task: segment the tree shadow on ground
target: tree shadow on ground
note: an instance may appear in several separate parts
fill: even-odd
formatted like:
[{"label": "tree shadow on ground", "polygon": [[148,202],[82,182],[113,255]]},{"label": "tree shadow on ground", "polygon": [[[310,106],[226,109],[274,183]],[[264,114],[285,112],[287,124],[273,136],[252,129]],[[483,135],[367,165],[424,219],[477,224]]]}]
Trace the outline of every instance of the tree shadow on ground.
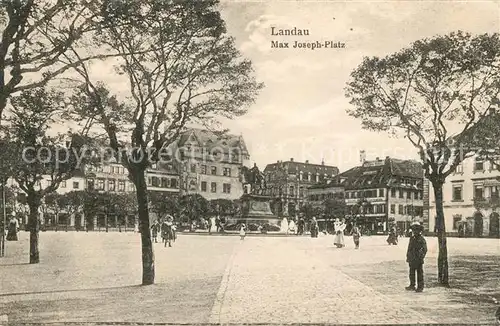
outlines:
[{"label": "tree shadow on ground", "polygon": [[90,288],[82,289],[76,289],[54,290],[43,291],[29,292],[22,292],[6,293],[0,294],[0,297],[4,297],[17,296],[26,295],[49,294],[65,293],[78,292],[84,292],[93,291],[91,292],[100,291],[114,290],[125,289],[130,288],[130,289],[134,288],[138,288],[142,286],[143,285],[127,285],[127,286],[105,287]]},{"label": "tree shadow on ground", "polygon": [[500,270],[500,256],[453,256],[449,258],[450,288],[441,287],[438,281],[436,261],[432,259],[427,259],[424,266],[425,288],[423,294],[409,293],[403,289],[409,282],[407,263],[402,260],[394,261],[388,261],[372,264],[359,264],[340,266],[343,272],[371,287],[378,292],[411,309],[415,309],[421,313],[440,322],[451,323],[485,323],[494,322],[493,318],[496,307],[492,298],[500,299],[500,289],[498,285],[498,270]]}]

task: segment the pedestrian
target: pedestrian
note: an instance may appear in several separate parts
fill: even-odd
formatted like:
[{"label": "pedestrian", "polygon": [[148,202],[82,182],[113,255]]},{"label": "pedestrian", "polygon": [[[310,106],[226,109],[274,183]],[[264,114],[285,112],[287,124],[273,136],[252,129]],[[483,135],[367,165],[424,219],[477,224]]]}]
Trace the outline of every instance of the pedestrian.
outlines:
[{"label": "pedestrian", "polygon": [[296,225],[294,219],[292,218],[289,223],[288,228],[288,233],[293,234],[295,234],[296,230]]},{"label": "pedestrian", "polygon": [[[406,260],[409,265],[409,275],[410,285],[404,289],[409,290],[414,290],[417,292],[422,292],[424,288],[424,280],[423,269],[424,259],[426,255],[427,251],[427,247],[426,242],[421,233],[422,233],[423,229],[419,222],[416,222],[411,225],[412,235],[409,241]],[[417,277],[417,279],[415,283],[415,273]]]},{"label": "pedestrian", "polygon": [[241,224],[240,229],[240,233],[239,231],[240,236],[240,240],[244,240],[244,239],[246,235],[246,229],[245,231],[246,227],[245,224]]},{"label": "pedestrian", "polygon": [[215,220],[216,228],[216,232],[219,233],[221,229],[221,225],[220,218],[218,215]]},{"label": "pedestrian", "polygon": [[210,236],[211,234],[213,225],[212,224],[212,218],[208,218],[208,232]]},{"label": "pedestrian", "polygon": [[335,232],[334,245],[338,248],[340,248],[345,247],[344,234],[343,235],[346,226],[344,220],[341,221],[337,218],[335,221],[334,226]]},{"label": "pedestrian", "polygon": [[12,216],[9,222],[8,229],[8,231],[6,239],[8,241],[18,241],[18,237],[17,234],[19,230],[19,223],[17,219],[13,216]]},{"label": "pedestrian", "polygon": [[152,237],[155,243],[157,243],[157,235],[160,228],[160,226],[158,220],[155,220],[155,221],[151,227]]},{"label": "pedestrian", "polygon": [[353,240],[355,245],[355,249],[359,249],[359,245],[360,241],[361,233],[358,227],[356,226],[354,226],[352,230],[352,232]]},{"label": "pedestrian", "polygon": [[311,236],[312,238],[316,238],[318,237],[319,229],[318,224],[316,218],[317,217],[313,217],[311,221],[310,228]]},{"label": "pedestrian", "polygon": [[386,240],[389,245],[397,245],[398,243],[398,238],[396,230],[394,226],[393,225],[390,229],[390,231],[387,240]]}]

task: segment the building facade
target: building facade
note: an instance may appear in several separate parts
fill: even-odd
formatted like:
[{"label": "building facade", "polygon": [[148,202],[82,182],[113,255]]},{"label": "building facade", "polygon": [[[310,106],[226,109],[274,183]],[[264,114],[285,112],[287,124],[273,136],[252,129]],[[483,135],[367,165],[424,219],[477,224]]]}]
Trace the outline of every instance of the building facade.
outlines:
[{"label": "building facade", "polygon": [[308,188],[316,184],[326,183],[326,181],[331,179],[339,173],[338,167],[325,165],[323,161],[321,164],[313,164],[308,161],[302,162],[297,162],[292,158],[288,161],[279,161],[275,163],[267,165],[263,171],[266,184],[265,195],[273,197],[275,199],[273,207],[274,212],[280,216],[295,216],[303,205],[307,202],[307,196],[306,192]]},{"label": "building facade", "polygon": [[248,166],[250,157],[245,143],[242,136],[228,135],[230,134],[219,135],[211,131],[199,129],[191,129],[181,135],[180,139],[172,145],[171,149],[174,157],[180,158],[177,160],[180,177],[180,186],[182,195],[189,194],[199,194],[208,200],[217,199],[225,199],[232,200],[239,199],[244,193],[241,170],[243,166]]},{"label": "building facade", "polygon": [[408,160],[401,160],[387,157],[383,160],[378,158],[373,161],[362,161],[362,164],[338,175],[330,184],[329,188],[343,187],[345,194],[345,199],[347,207],[347,213],[350,218],[355,219],[361,225],[375,233],[383,233],[387,231],[390,224],[396,224],[399,229],[403,230],[409,227],[411,221],[423,219],[423,171],[419,162]]},{"label": "building facade", "polygon": [[[458,235],[460,228],[463,228],[464,235],[478,237],[499,237],[500,232],[499,228],[500,206],[499,194],[500,186],[500,172],[493,163],[476,156],[466,159],[457,167],[453,173],[448,176],[443,187],[443,201],[446,233],[452,235]],[[434,190],[431,183],[427,182],[426,185],[429,195],[429,232],[435,232],[436,220],[436,205],[435,201]]]}]

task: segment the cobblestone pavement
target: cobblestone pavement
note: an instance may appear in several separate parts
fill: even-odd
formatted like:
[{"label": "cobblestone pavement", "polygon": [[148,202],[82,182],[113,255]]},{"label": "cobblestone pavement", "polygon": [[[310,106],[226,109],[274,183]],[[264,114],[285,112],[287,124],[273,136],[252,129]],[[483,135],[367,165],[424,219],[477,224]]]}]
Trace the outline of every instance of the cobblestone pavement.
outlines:
[{"label": "cobblestone pavement", "polygon": [[[455,311],[458,306],[465,313],[478,312],[474,302],[465,301],[441,288],[428,288],[422,294],[402,290],[407,283],[404,262],[407,239],[402,239],[399,246],[387,246],[384,237],[362,237],[361,249],[354,250],[351,237],[346,237],[347,248],[333,248],[331,235],[313,239],[306,237],[248,237],[242,242],[239,237],[199,236],[180,236],[172,248],[164,248],[161,243],[155,244],[156,268],[156,284],[151,286],[138,286],[141,278],[140,236],[129,233],[97,233],[47,232],[41,234],[41,263],[34,265],[27,264],[29,252],[27,233],[22,233],[20,242],[8,242],[7,257],[0,258],[0,318],[5,314],[12,323],[95,322],[104,324],[112,322],[171,323],[340,323],[344,324],[460,322]],[[497,255],[500,248],[497,239],[448,239],[450,259],[458,255]],[[384,264],[383,271],[392,282],[393,292],[389,291],[386,280],[370,277],[371,266]],[[437,244],[436,238],[427,238],[429,250],[426,269],[436,264]],[[445,305],[453,306],[453,310],[436,314]]]},{"label": "cobblestone pavement", "polygon": [[[210,317],[210,322],[217,323],[343,323],[434,323],[416,311],[400,305],[340,271],[332,261],[341,264],[351,256],[367,256],[363,251],[347,248],[339,249],[333,248],[329,237],[315,239],[293,238],[280,239],[246,238],[236,247],[226,271]],[[337,259],[327,259],[336,250],[333,254]]]}]

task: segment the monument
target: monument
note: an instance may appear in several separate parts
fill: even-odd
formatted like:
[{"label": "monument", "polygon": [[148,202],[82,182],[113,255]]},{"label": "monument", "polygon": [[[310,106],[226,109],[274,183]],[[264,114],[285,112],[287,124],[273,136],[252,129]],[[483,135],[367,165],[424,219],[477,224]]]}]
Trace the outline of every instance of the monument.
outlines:
[{"label": "monument", "polygon": [[250,224],[263,225],[270,224],[268,225],[278,226],[280,219],[272,213],[270,206],[270,197],[268,196],[253,194],[246,194],[241,197],[242,205],[242,213],[241,217],[245,224]]},{"label": "monument", "polygon": [[265,195],[265,188],[266,190],[265,179],[263,173],[259,171],[259,170],[255,163],[252,169],[244,168],[242,172],[243,179],[243,184],[250,187],[244,187],[245,193],[241,198],[242,207],[241,216],[242,223],[251,224],[262,226],[266,225],[275,226],[275,229],[279,229],[279,218],[271,212],[270,204],[272,197]]}]

